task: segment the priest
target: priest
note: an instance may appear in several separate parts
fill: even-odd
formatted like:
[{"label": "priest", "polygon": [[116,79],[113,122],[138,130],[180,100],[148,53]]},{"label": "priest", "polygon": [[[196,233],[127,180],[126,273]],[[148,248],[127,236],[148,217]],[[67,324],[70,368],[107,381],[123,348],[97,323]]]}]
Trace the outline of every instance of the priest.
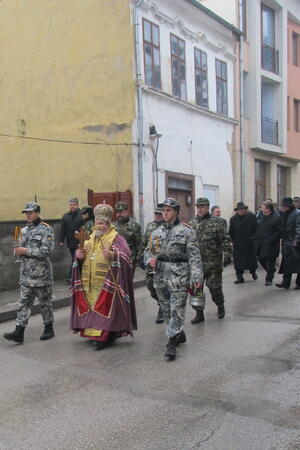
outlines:
[{"label": "priest", "polygon": [[[96,349],[102,349],[118,338],[123,336],[132,335],[132,331],[137,329],[137,323],[133,287],[133,274],[129,248],[124,238],[118,234],[111,222],[114,211],[110,205],[104,203],[98,205],[94,208],[95,226],[89,240],[85,241],[83,249],[78,248],[73,266],[72,281],[72,303],[70,328],[76,333],[80,332],[81,337],[94,341]],[[78,266],[78,261],[83,261],[81,275]]]}]

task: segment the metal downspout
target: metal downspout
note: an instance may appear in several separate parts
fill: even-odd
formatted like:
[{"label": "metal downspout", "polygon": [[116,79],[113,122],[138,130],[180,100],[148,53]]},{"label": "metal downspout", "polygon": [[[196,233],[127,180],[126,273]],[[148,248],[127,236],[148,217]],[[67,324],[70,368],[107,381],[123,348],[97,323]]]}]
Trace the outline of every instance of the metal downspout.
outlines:
[{"label": "metal downspout", "polygon": [[139,199],[139,219],[142,230],[144,230],[144,201],[143,178],[143,110],[142,97],[141,74],[140,54],[139,41],[139,18],[138,9],[142,4],[145,0],[138,0],[134,5],[133,13],[134,15],[135,39],[135,57],[136,73],[137,95],[137,108],[138,144],[138,177]]},{"label": "metal downspout", "polygon": [[[244,61],[243,60],[244,56],[243,47],[243,35],[240,35],[239,43],[240,43],[239,61],[240,69],[240,156],[241,178],[241,183],[240,187],[241,191],[241,196],[240,200],[245,202],[245,185],[246,167],[246,163],[244,143],[244,74],[243,65]],[[240,25],[243,15],[243,1],[239,0],[239,23]]]}]

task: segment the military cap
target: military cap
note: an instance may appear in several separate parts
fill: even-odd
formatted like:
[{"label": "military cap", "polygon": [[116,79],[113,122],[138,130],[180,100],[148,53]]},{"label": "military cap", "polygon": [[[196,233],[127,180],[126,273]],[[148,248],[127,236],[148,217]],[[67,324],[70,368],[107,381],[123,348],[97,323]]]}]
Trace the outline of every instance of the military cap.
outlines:
[{"label": "military cap", "polygon": [[172,198],[166,198],[165,200],[158,205],[161,209],[164,206],[169,206],[173,208],[178,210],[179,211],[180,206],[176,199]]},{"label": "military cap", "polygon": [[194,205],[199,206],[210,206],[210,201],[206,198],[199,198],[196,200],[196,204]]},{"label": "military cap", "polygon": [[24,208],[22,212],[22,213],[31,212],[40,212],[40,205],[34,202],[29,202],[27,203],[26,203]]},{"label": "military cap", "polygon": [[154,212],[156,213],[154,214],[162,214],[162,208],[159,206],[156,207]]},{"label": "military cap", "polygon": [[287,197],[283,198],[281,202],[281,206],[287,207],[291,207],[295,206],[293,204],[293,199],[290,197]]},{"label": "military cap", "polygon": [[124,201],[118,201],[115,206],[115,211],[127,210],[128,208],[128,203]]}]

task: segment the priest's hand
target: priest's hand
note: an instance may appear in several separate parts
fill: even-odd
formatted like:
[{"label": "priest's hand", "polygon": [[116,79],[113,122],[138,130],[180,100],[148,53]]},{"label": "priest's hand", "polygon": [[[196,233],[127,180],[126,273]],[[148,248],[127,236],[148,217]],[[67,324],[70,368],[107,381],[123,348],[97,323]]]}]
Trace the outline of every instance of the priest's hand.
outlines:
[{"label": "priest's hand", "polygon": [[102,253],[103,253],[104,257],[110,260],[112,260],[114,257],[114,252],[108,249],[104,249]]},{"label": "priest's hand", "polygon": [[85,251],[79,248],[79,249],[76,250],[76,258],[79,260],[83,260],[85,257]]},{"label": "priest's hand", "polygon": [[150,259],[149,257],[148,264],[149,265],[153,268],[155,268],[157,266],[157,262],[158,262],[156,257],[151,257]]}]

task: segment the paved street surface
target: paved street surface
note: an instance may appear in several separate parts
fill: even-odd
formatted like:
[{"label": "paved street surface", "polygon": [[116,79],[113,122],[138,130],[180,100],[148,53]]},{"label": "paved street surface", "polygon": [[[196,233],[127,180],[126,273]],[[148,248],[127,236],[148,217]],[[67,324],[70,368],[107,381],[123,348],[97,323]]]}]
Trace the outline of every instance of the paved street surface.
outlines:
[{"label": "paved street surface", "polygon": [[[188,342],[179,348],[177,361],[167,363],[163,357],[165,346],[164,325],[155,325],[156,308],[144,287],[136,290],[139,330],[133,339],[122,339],[111,348],[96,352],[91,345],[68,331],[69,307],[56,311],[56,338],[47,342],[40,342],[41,320],[39,315],[32,317],[25,336],[27,340],[22,347],[0,339],[0,361],[1,373],[0,396],[0,449],[58,449],[137,450],[148,449],[171,450],[207,449],[228,450],[300,449],[300,291],[283,291],[263,285],[263,274],[259,271],[259,280],[255,282],[246,274],[247,284],[234,286],[231,267],[225,270],[225,291],[227,302],[227,316],[222,322],[216,318],[216,309],[209,297],[205,324],[191,326],[192,310],[188,308],[186,329]],[[0,335],[14,327],[12,321],[0,324]]]}]

